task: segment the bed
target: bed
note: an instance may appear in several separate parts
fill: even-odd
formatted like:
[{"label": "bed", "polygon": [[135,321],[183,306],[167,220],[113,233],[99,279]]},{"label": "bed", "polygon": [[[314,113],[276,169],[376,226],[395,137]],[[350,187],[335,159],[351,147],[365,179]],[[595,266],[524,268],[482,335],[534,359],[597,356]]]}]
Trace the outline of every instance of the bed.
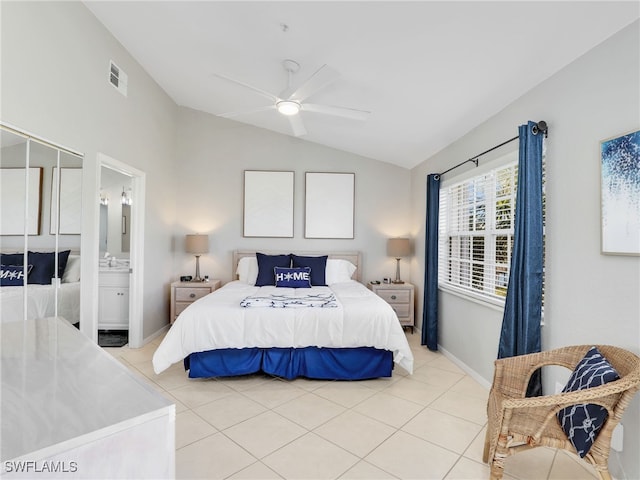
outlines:
[{"label": "bed", "polygon": [[80,256],[68,250],[60,253],[64,260],[64,264],[59,266],[59,277],[61,281],[57,286],[50,282],[53,275],[53,252],[29,252],[28,284],[24,287],[22,279],[16,276],[15,281],[7,281],[13,271],[22,272],[22,253],[0,254],[0,261],[2,265],[0,275],[0,291],[1,321],[4,323],[24,320],[24,295],[26,287],[27,301],[26,320],[56,316],[56,295],[58,304],[57,316],[64,318],[74,325],[80,321]]},{"label": "bed", "polygon": [[[27,285],[27,320],[49,317],[55,316],[55,285]],[[73,324],[78,323],[80,319],[80,281],[71,283],[63,283],[59,286],[57,294],[58,298],[58,309],[57,316],[64,318]],[[24,301],[24,287],[18,286],[7,286],[0,289],[0,302],[2,306],[2,323],[17,321],[23,321]]]},{"label": "bed", "polygon": [[[261,284],[260,277],[265,270],[255,262],[264,257],[286,257],[282,254],[234,251],[234,272],[239,278],[188,306],[176,320],[152,357],[154,370],[158,374],[182,360],[191,378],[235,376],[261,372],[289,379],[300,377],[334,380],[357,380],[391,376],[395,364],[412,373],[413,359],[406,337],[392,308],[360,282],[360,253],[339,253],[327,255],[323,281],[327,286],[314,285],[310,288],[296,288]],[[300,254],[292,256],[293,269],[314,271],[311,267],[296,266],[296,259],[307,259],[318,274],[323,268],[315,259],[322,259],[320,254]]]}]

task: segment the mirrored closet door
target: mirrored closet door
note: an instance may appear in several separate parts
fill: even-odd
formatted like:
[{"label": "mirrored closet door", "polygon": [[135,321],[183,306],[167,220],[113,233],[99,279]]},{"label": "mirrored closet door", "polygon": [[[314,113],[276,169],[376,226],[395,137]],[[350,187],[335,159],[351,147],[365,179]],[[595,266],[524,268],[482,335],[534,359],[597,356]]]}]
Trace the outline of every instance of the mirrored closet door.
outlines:
[{"label": "mirrored closet door", "polygon": [[57,316],[79,326],[80,316],[80,250],[82,215],[81,193],[83,155],[9,126],[0,124],[0,302],[2,306],[2,323]]}]

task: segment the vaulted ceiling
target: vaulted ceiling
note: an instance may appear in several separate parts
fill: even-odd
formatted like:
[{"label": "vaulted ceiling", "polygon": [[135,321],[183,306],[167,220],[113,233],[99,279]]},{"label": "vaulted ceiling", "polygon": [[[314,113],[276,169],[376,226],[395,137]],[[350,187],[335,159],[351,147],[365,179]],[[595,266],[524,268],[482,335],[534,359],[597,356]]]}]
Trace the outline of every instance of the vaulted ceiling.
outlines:
[{"label": "vaulted ceiling", "polygon": [[[365,121],[325,115],[303,109],[299,114],[307,132],[302,139],[409,168],[410,169],[460,137],[547,78],[639,17],[639,2],[579,1],[558,2],[456,1],[283,2],[155,1],[88,1],[84,3],[177,104],[213,114],[254,110],[274,104],[267,96],[218,75],[279,95],[287,86],[288,76],[281,63],[291,58],[302,66],[293,77],[294,86],[302,83],[326,63],[341,76],[308,97],[312,104],[340,106],[372,112]],[[234,120],[293,136],[290,120],[273,109],[233,116]]]}]

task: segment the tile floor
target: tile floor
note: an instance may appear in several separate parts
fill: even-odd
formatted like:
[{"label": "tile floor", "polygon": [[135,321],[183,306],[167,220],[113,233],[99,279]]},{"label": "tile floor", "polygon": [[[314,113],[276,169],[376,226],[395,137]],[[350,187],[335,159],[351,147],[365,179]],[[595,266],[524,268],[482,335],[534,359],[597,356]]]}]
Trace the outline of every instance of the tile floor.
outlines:
[{"label": "tile floor", "polygon": [[[304,379],[288,381],[261,375],[222,379],[190,380],[180,365],[175,365],[160,375],[153,374],[151,359],[160,338],[140,349],[118,348],[105,349],[176,404],[176,478],[244,479],[488,479],[490,470],[481,462],[485,431],[487,390],[468,376],[442,354],[431,352],[420,346],[420,335],[407,333],[415,360],[414,374],[410,376],[400,367],[396,367],[392,378],[353,382],[316,381]],[[507,459],[504,479],[560,480],[597,478],[592,468],[567,452],[544,448],[538,448]]]}]

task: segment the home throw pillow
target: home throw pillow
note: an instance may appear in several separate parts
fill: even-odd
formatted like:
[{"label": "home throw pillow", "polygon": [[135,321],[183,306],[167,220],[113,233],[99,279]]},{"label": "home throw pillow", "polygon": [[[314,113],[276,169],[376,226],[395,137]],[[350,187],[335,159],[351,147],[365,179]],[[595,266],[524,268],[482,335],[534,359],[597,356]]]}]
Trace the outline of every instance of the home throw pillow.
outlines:
[{"label": "home throw pillow", "polygon": [[301,288],[311,288],[311,267],[297,268],[287,268],[275,267],[275,277],[276,287]]},{"label": "home throw pillow", "polygon": [[[0,286],[24,286],[24,270],[22,265],[0,265]],[[27,277],[32,268],[32,265],[27,265]]]},{"label": "home throw pillow", "polygon": [[291,265],[291,259],[289,255],[267,255],[257,252],[256,256],[258,264],[258,275],[254,286],[260,286],[275,285],[275,276],[274,271],[275,267],[289,268]]},{"label": "home throw pillow", "polygon": [[[603,406],[592,404],[577,404],[560,410],[557,415],[559,421],[569,440],[574,446],[579,456],[584,457],[589,451],[608,416],[607,410]],[[570,392],[598,386],[620,379],[617,372],[594,345],[575,368],[562,392]]]}]

